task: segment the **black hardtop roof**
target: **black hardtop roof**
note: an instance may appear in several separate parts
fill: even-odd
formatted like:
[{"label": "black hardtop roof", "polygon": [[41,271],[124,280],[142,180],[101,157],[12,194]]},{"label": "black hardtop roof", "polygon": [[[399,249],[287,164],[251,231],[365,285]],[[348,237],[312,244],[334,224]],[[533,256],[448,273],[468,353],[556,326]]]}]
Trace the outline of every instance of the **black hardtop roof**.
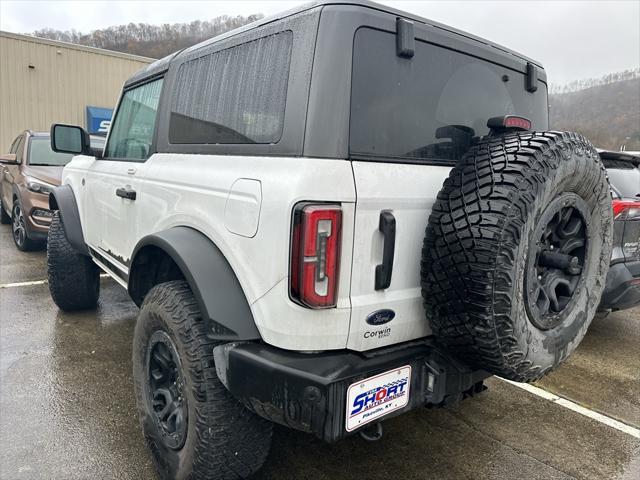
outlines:
[{"label": "black hardtop roof", "polygon": [[165,71],[172,60],[182,55],[200,48],[233,36],[314,8],[332,5],[344,5],[359,6],[384,12],[450,32],[475,41],[491,48],[495,48],[504,54],[512,55],[521,60],[535,64],[539,67],[543,68],[541,63],[516,52],[508,48],[474,35],[434,21],[419,16],[368,0],[316,0],[259,20],[235,29],[174,53],[156,61],[139,71],[126,81],[125,87]]}]

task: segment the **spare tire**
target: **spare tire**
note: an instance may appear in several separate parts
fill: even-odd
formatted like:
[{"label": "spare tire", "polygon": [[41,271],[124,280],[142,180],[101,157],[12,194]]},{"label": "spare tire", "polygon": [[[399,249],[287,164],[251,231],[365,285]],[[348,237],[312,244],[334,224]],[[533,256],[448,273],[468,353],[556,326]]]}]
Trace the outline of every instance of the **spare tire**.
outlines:
[{"label": "spare tire", "polygon": [[611,193],[604,168],[594,146],[581,135],[561,132],[522,132],[487,138],[471,148],[451,171],[432,209],[422,250],[421,273],[422,291],[427,318],[438,341],[456,356],[470,365],[514,381],[534,381],[561,363],[580,343],[596,311],[605,282],[611,256],[612,224]]}]

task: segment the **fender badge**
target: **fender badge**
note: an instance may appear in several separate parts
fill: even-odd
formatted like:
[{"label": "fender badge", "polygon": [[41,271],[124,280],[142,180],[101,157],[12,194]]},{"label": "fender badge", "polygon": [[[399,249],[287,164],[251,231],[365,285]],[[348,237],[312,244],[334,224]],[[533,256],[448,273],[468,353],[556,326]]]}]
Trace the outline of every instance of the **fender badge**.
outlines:
[{"label": "fender badge", "polygon": [[385,324],[391,321],[395,316],[395,311],[388,309],[384,309],[373,312],[367,316],[366,321],[368,324],[376,326]]}]

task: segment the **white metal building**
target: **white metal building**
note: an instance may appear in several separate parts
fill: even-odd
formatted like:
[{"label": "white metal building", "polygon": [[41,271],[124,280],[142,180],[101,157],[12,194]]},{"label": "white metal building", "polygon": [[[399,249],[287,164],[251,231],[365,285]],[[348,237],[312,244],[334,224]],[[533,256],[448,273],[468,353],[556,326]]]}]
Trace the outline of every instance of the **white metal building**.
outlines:
[{"label": "white metal building", "polygon": [[135,72],[154,60],[149,58],[12,33],[0,31],[0,153],[7,153],[13,138],[26,129],[48,131],[52,123],[65,123],[81,125],[93,133],[104,133],[124,81]]}]

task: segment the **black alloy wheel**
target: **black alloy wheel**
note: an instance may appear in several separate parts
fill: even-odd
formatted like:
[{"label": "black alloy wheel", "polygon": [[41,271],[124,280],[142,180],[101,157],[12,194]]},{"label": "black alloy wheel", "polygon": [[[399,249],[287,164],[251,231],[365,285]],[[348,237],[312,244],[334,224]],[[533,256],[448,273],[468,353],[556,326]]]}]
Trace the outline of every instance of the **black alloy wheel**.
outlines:
[{"label": "black alloy wheel", "polygon": [[525,284],[525,298],[530,320],[536,327],[542,330],[552,329],[562,323],[577,290],[583,286],[585,273],[585,261],[587,254],[589,234],[589,223],[584,219],[589,217],[587,205],[580,197],[572,193],[565,193],[554,200],[541,215],[531,239]]},{"label": "black alloy wheel", "polygon": [[160,477],[164,480],[208,479],[233,480],[248,478],[260,468],[266,459],[271,442],[272,424],[249,410],[232,395],[218,377],[213,348],[221,344],[212,339],[209,321],[204,321],[194,294],[185,280],[175,280],[156,285],[145,296],[136,324],[133,342],[133,375],[138,411],[144,438]]},{"label": "black alloy wheel", "polygon": [[170,449],[178,450],[183,447],[187,435],[188,419],[188,406],[181,363],[175,346],[168,334],[163,331],[155,331],[149,340],[147,365],[150,411],[153,412],[158,430],[162,435],[163,443]]}]

